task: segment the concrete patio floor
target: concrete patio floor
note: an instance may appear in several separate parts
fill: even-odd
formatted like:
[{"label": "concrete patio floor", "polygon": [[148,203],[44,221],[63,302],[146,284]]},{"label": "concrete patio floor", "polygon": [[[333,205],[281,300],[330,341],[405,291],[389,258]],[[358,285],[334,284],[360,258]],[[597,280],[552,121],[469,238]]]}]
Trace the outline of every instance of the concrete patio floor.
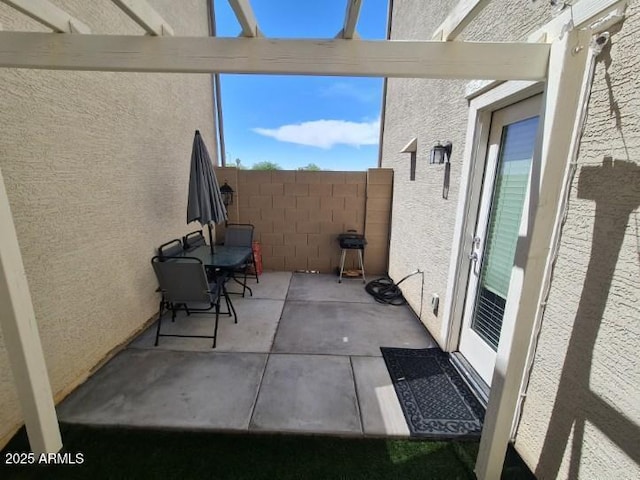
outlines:
[{"label": "concrete patio floor", "polygon": [[[234,325],[232,317],[220,315],[217,349],[212,349],[209,339],[161,337],[159,347],[154,347],[155,323],[140,335],[59,405],[58,412],[61,421],[81,424],[233,431],[288,432],[401,437],[410,435],[379,347],[427,348],[437,346],[409,309],[378,304],[364,290],[361,279],[349,279],[338,285],[336,276],[266,272],[257,283],[249,281],[255,295],[244,298],[234,295],[232,299],[238,313],[239,323]],[[211,334],[213,327],[213,316],[209,314],[179,315],[175,323],[163,321],[163,333]],[[230,285],[230,290],[239,291],[238,285]]]}]

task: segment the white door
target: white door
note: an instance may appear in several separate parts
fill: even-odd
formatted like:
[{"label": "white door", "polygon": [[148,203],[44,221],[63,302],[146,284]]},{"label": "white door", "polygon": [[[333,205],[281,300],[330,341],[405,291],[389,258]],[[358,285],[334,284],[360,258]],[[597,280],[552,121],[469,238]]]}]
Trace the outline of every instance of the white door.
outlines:
[{"label": "white door", "polygon": [[503,323],[514,319],[504,318],[504,309],[508,293],[523,207],[528,197],[530,173],[539,120],[542,96],[538,95],[493,113],[486,158],[482,190],[472,250],[469,254],[470,270],[465,303],[459,349],[461,353],[486,383],[490,386],[500,334]]}]

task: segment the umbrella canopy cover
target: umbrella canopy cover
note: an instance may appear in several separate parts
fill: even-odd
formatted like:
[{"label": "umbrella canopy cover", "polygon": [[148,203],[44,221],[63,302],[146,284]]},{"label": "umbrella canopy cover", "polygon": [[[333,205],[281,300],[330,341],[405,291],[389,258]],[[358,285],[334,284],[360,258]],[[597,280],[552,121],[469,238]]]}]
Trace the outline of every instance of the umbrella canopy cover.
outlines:
[{"label": "umbrella canopy cover", "polygon": [[191,160],[187,213],[187,223],[197,221],[202,225],[214,223],[218,224],[227,220],[227,213],[209,154],[199,131],[196,129],[193,145]]}]

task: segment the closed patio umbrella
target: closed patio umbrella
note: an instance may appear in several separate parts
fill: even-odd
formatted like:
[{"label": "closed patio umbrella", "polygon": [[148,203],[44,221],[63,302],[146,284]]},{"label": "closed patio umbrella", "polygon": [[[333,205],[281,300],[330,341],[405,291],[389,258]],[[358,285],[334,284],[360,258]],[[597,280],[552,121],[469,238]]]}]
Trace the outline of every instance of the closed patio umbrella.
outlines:
[{"label": "closed patio umbrella", "polygon": [[222,198],[217,180],[210,157],[199,131],[196,130],[193,144],[189,185],[187,212],[187,223],[197,221],[203,226],[208,225],[211,249],[213,254],[213,240],[211,223],[219,224],[227,220],[227,212]]}]

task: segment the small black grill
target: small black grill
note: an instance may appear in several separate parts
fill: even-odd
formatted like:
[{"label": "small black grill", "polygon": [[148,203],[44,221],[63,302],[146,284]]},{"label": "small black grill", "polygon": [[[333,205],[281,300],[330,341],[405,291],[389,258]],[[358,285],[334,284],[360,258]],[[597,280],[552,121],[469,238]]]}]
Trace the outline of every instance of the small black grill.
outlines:
[{"label": "small black grill", "polygon": [[[367,243],[363,234],[356,233],[356,230],[349,230],[345,233],[339,234],[337,238],[342,249],[338,282],[341,283],[343,275],[346,255],[348,250],[357,250],[360,270],[359,274],[357,276],[361,275],[364,283],[366,283],[366,279],[364,269],[363,253]],[[351,269],[347,273],[348,276],[353,276]]]},{"label": "small black grill", "polygon": [[338,240],[342,249],[363,249],[367,243],[364,235],[351,232],[339,234],[338,236]]}]

